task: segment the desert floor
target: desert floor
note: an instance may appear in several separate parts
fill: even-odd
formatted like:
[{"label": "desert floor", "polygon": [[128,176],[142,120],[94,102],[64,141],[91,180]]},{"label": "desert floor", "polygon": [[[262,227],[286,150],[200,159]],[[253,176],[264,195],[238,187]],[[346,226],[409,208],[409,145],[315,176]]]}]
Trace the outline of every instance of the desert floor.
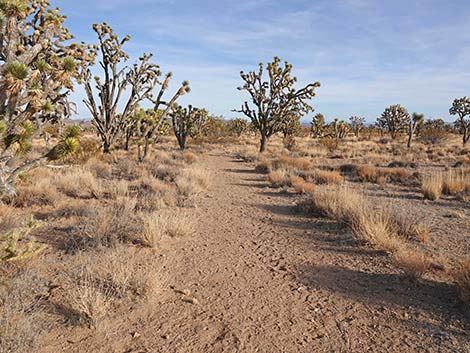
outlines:
[{"label": "desert floor", "polygon": [[50,331],[40,352],[326,352],[470,352],[467,315],[457,301],[453,288],[446,283],[424,279],[415,284],[402,277],[386,254],[358,245],[351,237],[348,230],[332,221],[303,215],[296,207],[299,196],[269,188],[264,176],[254,172],[254,165],[235,159],[231,153],[212,150],[197,163],[211,173],[211,188],[196,198],[193,213],[194,234],[176,240],[167,239],[156,250],[155,271],[161,272],[164,282],[154,303],[141,306],[137,303],[111,314],[109,320],[95,330],[71,328]]}]

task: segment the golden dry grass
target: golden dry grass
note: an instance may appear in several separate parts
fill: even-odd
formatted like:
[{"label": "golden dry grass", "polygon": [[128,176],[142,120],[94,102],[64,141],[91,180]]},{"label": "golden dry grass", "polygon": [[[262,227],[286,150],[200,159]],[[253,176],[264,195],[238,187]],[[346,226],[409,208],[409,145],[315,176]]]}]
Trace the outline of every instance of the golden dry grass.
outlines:
[{"label": "golden dry grass", "polygon": [[396,253],[394,257],[396,264],[403,272],[406,277],[410,279],[415,281],[422,277],[429,271],[430,267],[430,262],[427,256],[423,253],[415,249],[411,250],[407,249],[405,250],[401,250]]},{"label": "golden dry grass", "polygon": [[278,169],[273,171],[272,171],[268,174],[267,179],[271,186],[275,188],[279,188],[281,187],[288,186],[289,184],[289,175],[287,171],[282,169]]},{"label": "golden dry grass", "polygon": [[425,199],[434,201],[439,200],[442,194],[443,178],[441,173],[437,172],[429,174],[423,176],[421,182],[421,190]]},{"label": "golden dry grass", "polygon": [[327,170],[316,170],[313,175],[315,182],[319,184],[339,184],[343,182],[344,181],[344,177],[340,174],[340,172],[335,170],[331,171]]},{"label": "golden dry grass", "polygon": [[294,188],[295,192],[302,194],[307,193],[312,193],[315,189],[315,184],[310,182],[305,181],[302,177],[296,176],[291,176],[289,181],[290,185]]},{"label": "golden dry grass", "polygon": [[457,286],[461,300],[466,303],[470,305],[470,260],[466,260],[457,266],[452,272],[452,276],[454,281]]}]

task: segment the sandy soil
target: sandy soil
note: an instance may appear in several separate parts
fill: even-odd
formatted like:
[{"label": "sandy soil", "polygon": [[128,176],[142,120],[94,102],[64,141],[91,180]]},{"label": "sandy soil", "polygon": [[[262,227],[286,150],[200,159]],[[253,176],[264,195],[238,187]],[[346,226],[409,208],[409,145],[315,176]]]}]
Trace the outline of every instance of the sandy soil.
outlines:
[{"label": "sandy soil", "polygon": [[161,271],[166,281],[157,302],[151,305],[135,303],[116,313],[112,323],[97,331],[72,329],[54,334],[43,348],[44,352],[340,352],[470,352],[470,338],[468,334],[468,313],[457,303],[454,289],[447,284],[426,280],[416,285],[403,279],[386,255],[357,246],[346,231],[332,221],[307,217],[296,212],[296,196],[277,192],[267,187],[262,176],[253,172],[253,167],[220,153],[211,153],[202,163],[213,175],[210,191],[198,198],[194,211],[197,220],[194,235],[164,245],[157,252],[156,271]]}]

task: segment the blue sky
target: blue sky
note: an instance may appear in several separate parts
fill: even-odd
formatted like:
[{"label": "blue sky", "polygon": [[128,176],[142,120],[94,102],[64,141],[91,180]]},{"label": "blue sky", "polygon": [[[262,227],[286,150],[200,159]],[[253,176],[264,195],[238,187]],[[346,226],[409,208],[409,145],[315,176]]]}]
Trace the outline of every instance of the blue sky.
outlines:
[{"label": "blue sky", "polygon": [[[190,81],[192,92],[179,102],[208,108],[211,113],[228,117],[237,116],[230,109],[238,108],[247,97],[235,88],[240,85],[239,71],[255,69],[260,61],[267,62],[276,55],[292,63],[300,84],[317,81],[322,84],[312,102],[316,112],[321,112],[330,120],[335,117],[346,119],[352,115],[360,115],[373,122],[388,105],[399,103],[407,107],[410,112],[416,111],[424,113],[428,117],[442,117],[450,121],[448,110],[453,99],[470,94],[470,3],[466,0],[422,0],[418,1],[390,0],[294,0],[288,1],[270,0],[206,1],[172,0],[80,0],[51,0],[69,16],[66,24],[80,41],[96,42],[91,23],[106,21],[121,35],[130,34],[133,38],[126,48],[135,59],[141,52],[153,52],[162,70],[174,72],[174,88],[185,79]],[[83,93],[78,87],[74,97],[78,101]],[[83,105],[78,103],[81,116],[87,115]]]}]

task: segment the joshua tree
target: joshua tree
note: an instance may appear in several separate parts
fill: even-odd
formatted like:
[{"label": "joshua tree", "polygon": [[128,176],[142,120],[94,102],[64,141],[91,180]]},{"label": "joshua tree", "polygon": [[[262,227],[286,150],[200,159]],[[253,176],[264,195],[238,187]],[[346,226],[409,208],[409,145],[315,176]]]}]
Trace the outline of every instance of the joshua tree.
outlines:
[{"label": "joshua tree", "polygon": [[[132,124],[127,127],[126,134],[126,147],[128,147],[129,141],[133,135],[137,141],[138,159],[139,162],[143,162],[147,156],[149,147],[151,143],[156,144],[160,136],[168,132],[168,124],[166,119],[162,119],[163,110],[154,111],[152,108],[147,110],[141,109],[137,109],[132,116]],[[158,129],[154,128],[158,126]]]},{"label": "joshua tree", "polygon": [[392,105],[384,110],[381,116],[377,120],[377,124],[380,128],[385,130],[390,133],[392,139],[395,139],[399,133],[406,130],[410,123],[410,116],[407,109],[398,104],[399,105]]},{"label": "joshua tree", "polygon": [[[98,36],[99,44],[90,49],[90,57],[100,56],[100,66],[103,70],[104,78],[97,76],[93,78],[90,66],[84,66],[80,74],[83,80],[87,97],[84,102],[92,115],[92,121],[102,141],[103,151],[108,154],[117,136],[126,129],[126,125],[130,123],[128,118],[133,114],[140,102],[151,97],[152,91],[158,83],[158,79],[161,74],[159,66],[151,62],[152,55],[144,54],[133,67],[122,66],[130,57],[122,48],[124,44],[130,40],[130,35],[120,39],[108,24],[93,24],[93,29]],[[121,102],[123,95],[127,89],[129,92],[126,103]],[[118,110],[121,105],[125,108],[118,114]],[[92,81],[94,82],[97,99],[94,92]]]},{"label": "joshua tree", "polygon": [[313,137],[316,138],[323,137],[326,128],[325,119],[323,115],[324,114],[318,113],[313,118],[311,124],[311,132]]},{"label": "joshua tree", "polygon": [[350,128],[348,124],[342,120],[340,122],[336,117],[333,122],[330,124],[331,136],[338,140],[339,139],[343,139],[346,137],[350,130]]},{"label": "joshua tree", "polygon": [[424,114],[421,114],[414,112],[410,120],[408,128],[408,137],[407,148],[411,148],[412,141],[413,137],[418,129],[423,125],[424,121]]},{"label": "joshua tree", "polygon": [[458,119],[455,123],[455,125],[459,131],[463,136],[463,146],[465,146],[470,138],[469,129],[470,131],[470,98],[465,97],[454,100],[452,106],[449,110],[450,115],[458,115]]},{"label": "joshua tree", "polygon": [[235,111],[243,113],[250,119],[258,130],[261,136],[260,147],[260,152],[264,152],[267,147],[267,141],[274,133],[279,132],[283,121],[290,116],[294,116],[299,117],[306,113],[314,110],[306,101],[315,96],[315,88],[321,86],[319,82],[309,84],[302,88],[298,89],[294,88],[297,79],[291,76],[292,65],[287,62],[284,63],[284,68],[279,65],[281,61],[277,56],[273,61],[267,65],[268,81],[263,81],[264,66],[260,62],[258,72],[252,71],[246,74],[242,71],[240,75],[245,84],[237,89],[246,91],[250,94],[254,109],[246,101],[241,109]]},{"label": "joshua tree", "polygon": [[231,120],[227,123],[229,132],[230,132],[234,134],[238,137],[240,137],[249,130],[249,125],[248,121],[242,118],[236,118],[232,120]]},{"label": "joshua tree", "polygon": [[[0,136],[1,140],[0,161],[0,194],[12,196],[16,193],[13,184],[18,175],[40,164],[51,156],[49,152],[36,159],[29,159],[27,154],[32,148],[32,141],[42,133],[42,128],[48,124],[56,124],[65,116],[70,114],[72,107],[68,99],[70,92],[73,88],[73,80],[77,77],[79,64],[87,61],[86,48],[82,45],[69,42],[73,37],[63,25],[66,17],[60,13],[59,9],[51,9],[48,2],[43,0],[34,1],[22,0],[1,0],[0,5]],[[20,162],[10,163],[15,157]]]},{"label": "joshua tree", "polygon": [[175,104],[170,114],[172,122],[173,131],[178,142],[180,149],[183,150],[186,148],[186,141],[188,136],[193,137],[200,131],[208,116],[208,112],[204,109],[194,108],[190,105],[186,108],[184,108],[176,104]]},{"label": "joshua tree", "polygon": [[285,139],[290,136],[293,136],[298,133],[301,129],[301,125],[299,120],[299,116],[294,115],[290,115],[285,118],[281,123],[279,128],[281,133],[283,134],[284,139]]},{"label": "joshua tree", "polygon": [[364,128],[365,124],[365,118],[356,116],[352,116],[349,118],[350,122],[351,130],[352,130],[356,138],[359,138],[359,134],[362,129]]}]

